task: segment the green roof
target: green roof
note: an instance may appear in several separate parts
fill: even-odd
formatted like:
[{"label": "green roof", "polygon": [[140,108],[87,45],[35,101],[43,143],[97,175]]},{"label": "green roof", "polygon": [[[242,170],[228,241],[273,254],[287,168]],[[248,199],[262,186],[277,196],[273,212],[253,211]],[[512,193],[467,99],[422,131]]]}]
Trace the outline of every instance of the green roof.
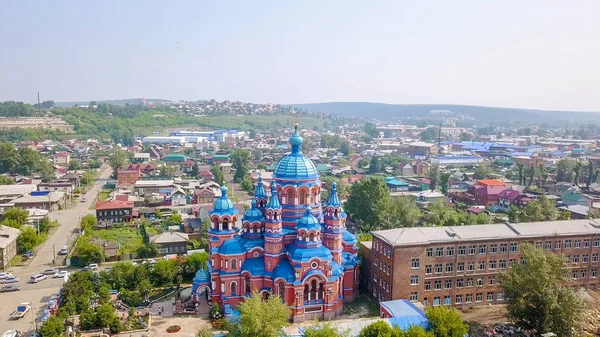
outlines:
[{"label": "green roof", "polygon": [[568,191],[568,192],[563,193],[561,196],[562,199],[567,200],[574,201],[578,201],[581,197],[582,196],[581,193]]},{"label": "green roof", "polygon": [[185,155],[179,154],[170,154],[166,156],[165,156],[163,160],[163,161],[168,162],[183,162],[188,159],[187,158]]},{"label": "green roof", "polygon": [[269,171],[273,171],[276,167],[276,165],[270,165],[265,168]]},{"label": "green roof", "polygon": [[217,155],[213,155],[212,158],[213,162],[215,160],[229,160],[229,154],[219,154]]},{"label": "green roof", "polygon": [[317,164],[316,167],[317,171],[320,172],[329,172],[330,170],[327,164]]}]

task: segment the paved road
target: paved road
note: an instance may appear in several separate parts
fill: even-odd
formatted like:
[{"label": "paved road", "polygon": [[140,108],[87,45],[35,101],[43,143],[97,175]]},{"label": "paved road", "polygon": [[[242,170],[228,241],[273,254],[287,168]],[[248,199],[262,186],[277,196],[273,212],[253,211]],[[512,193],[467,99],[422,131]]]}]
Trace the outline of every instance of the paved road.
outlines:
[{"label": "paved road", "polygon": [[[15,329],[23,332],[31,330],[33,317],[29,314],[19,320],[10,320],[10,315],[16,310],[16,306],[23,302],[33,302],[34,317],[38,317],[49,299],[58,292],[63,283],[63,279],[47,279],[35,284],[28,283],[29,277],[53,266],[54,250],[58,253],[62,246],[77,239],[76,235],[81,217],[94,212],[90,208],[102,186],[94,185],[86,195],[87,199],[86,203],[78,203],[74,208],[50,213],[51,218],[58,221],[60,225],[50,238],[39,248],[30,264],[24,267],[14,267],[10,272],[19,277],[21,281],[17,285],[21,286],[21,291],[6,293],[0,293],[0,333],[10,329]],[[108,178],[112,172],[109,167],[100,174],[100,178]],[[56,266],[61,269],[65,267]]]}]

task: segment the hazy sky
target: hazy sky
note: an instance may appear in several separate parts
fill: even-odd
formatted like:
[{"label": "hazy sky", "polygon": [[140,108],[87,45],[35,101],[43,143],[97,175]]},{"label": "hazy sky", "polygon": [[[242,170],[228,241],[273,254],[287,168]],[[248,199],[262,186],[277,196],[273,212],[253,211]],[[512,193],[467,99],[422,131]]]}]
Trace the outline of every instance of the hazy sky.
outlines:
[{"label": "hazy sky", "polygon": [[68,101],[145,97],[149,98],[237,100],[266,103],[292,103],[338,101],[364,101],[394,103],[447,103],[551,109],[600,110],[600,1],[505,0],[443,1],[257,1],[199,1],[104,0],[100,1],[7,1],[0,2],[0,100],[21,100],[33,102],[39,90],[43,100]]}]

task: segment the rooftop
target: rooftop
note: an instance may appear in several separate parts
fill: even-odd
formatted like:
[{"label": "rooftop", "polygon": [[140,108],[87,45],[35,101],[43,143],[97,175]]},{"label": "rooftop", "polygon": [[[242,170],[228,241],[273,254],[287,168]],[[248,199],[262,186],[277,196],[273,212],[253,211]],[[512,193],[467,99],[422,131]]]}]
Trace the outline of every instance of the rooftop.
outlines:
[{"label": "rooftop", "polygon": [[0,248],[3,249],[7,247],[11,243],[15,240],[17,239],[20,234],[20,230],[18,229],[2,225],[0,225]]},{"label": "rooftop", "polygon": [[45,195],[26,195],[12,201],[12,202],[16,204],[37,203],[47,203],[48,201],[53,202],[57,202],[61,200],[65,194],[64,192],[60,191],[53,191]]},{"label": "rooftop", "polygon": [[105,201],[97,202],[96,205],[96,210],[108,210],[117,209],[132,208],[134,203],[129,201],[116,200],[112,200],[110,201]]},{"label": "rooftop", "polygon": [[394,246],[410,246],[434,243],[446,243],[468,241],[479,241],[509,239],[524,239],[533,237],[554,236],[583,235],[595,234],[600,235],[600,221],[592,219],[587,219],[583,220],[570,220],[526,223],[506,224],[473,225],[446,227],[423,227],[401,228],[386,230],[374,231],[373,235]]},{"label": "rooftop", "polygon": [[159,244],[162,243],[186,242],[190,241],[189,240],[188,234],[179,232],[175,232],[169,231],[171,232],[166,232],[153,236],[150,238],[150,242]]}]

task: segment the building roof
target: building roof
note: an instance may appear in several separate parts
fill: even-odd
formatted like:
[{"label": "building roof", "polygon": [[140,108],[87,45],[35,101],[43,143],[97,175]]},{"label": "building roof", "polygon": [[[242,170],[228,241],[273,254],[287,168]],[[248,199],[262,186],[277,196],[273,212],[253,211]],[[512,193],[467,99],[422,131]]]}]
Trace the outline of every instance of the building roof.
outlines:
[{"label": "building roof", "polygon": [[481,179],[483,180],[478,180],[477,183],[478,185],[489,186],[503,186],[507,185],[503,182],[499,180],[493,179]]},{"label": "building roof", "polygon": [[113,200],[109,200],[111,201],[101,201],[96,203],[96,210],[112,210],[116,209],[133,208],[134,204],[135,203],[131,201]]},{"label": "building roof", "polygon": [[171,154],[169,154],[163,158],[163,161],[168,162],[166,161],[173,162],[183,162],[187,159],[188,159],[185,155],[173,153]]},{"label": "building roof", "polygon": [[8,247],[9,245],[17,239],[20,234],[20,230],[15,228],[13,228],[8,226],[0,225],[0,249],[4,249]]},{"label": "building roof", "polygon": [[588,216],[589,212],[589,208],[588,206],[580,205],[566,205],[568,206],[563,206],[558,208],[559,210],[568,211],[572,213],[584,216]]},{"label": "building roof", "polygon": [[463,226],[441,227],[422,227],[400,228],[378,231],[374,231],[373,235],[394,246],[406,246],[421,245],[435,243],[448,243],[466,241],[479,241],[509,239],[521,239],[542,236],[573,235],[600,234],[600,220],[588,219],[583,220],[571,220],[508,224],[471,225]]},{"label": "building roof", "polygon": [[20,184],[18,185],[0,185],[0,196],[13,195],[21,195],[29,193],[37,190],[37,185],[33,184]]},{"label": "building roof", "polygon": [[303,138],[299,135],[297,126],[296,125],[294,133],[290,138],[289,141],[292,146],[292,152],[284,157],[277,165],[275,169],[274,176],[275,178],[284,179],[311,179],[319,177],[318,171],[312,161],[307,157],[302,154],[301,147],[303,143]]},{"label": "building roof", "polygon": [[398,299],[400,300],[395,300],[380,302],[380,306],[388,312],[392,317],[392,323],[397,323],[401,330],[406,330],[411,325],[418,325],[422,326],[426,325],[428,321],[423,311],[415,306],[413,303],[405,299]]},{"label": "building roof", "polygon": [[17,204],[39,203],[56,202],[60,201],[64,196],[66,192],[58,191],[53,191],[45,195],[26,195],[12,201],[12,203]]},{"label": "building roof", "polygon": [[227,193],[228,189],[224,184],[220,189],[221,193],[220,197],[214,201],[214,207],[210,214],[210,215],[215,214],[221,215],[226,214],[232,215],[240,212],[234,208],[233,202],[227,197]]},{"label": "building roof", "polygon": [[150,237],[150,242],[153,243],[159,244],[168,243],[187,242],[189,241],[189,237],[187,233],[168,231],[170,232],[166,232]]},{"label": "building roof", "polygon": [[170,187],[174,184],[174,180],[139,180],[135,182],[135,187],[143,188],[162,187]]}]

